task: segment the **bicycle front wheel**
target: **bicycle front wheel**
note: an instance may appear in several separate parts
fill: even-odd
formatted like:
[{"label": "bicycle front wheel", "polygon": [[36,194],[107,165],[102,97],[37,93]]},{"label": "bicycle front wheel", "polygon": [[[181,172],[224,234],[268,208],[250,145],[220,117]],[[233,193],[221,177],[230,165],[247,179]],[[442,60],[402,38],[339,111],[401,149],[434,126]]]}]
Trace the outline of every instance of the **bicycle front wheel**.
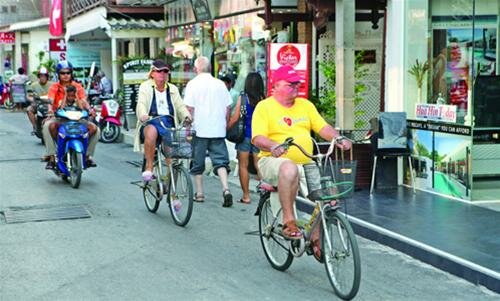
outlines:
[{"label": "bicycle front wheel", "polygon": [[[163,188],[161,180],[158,176],[159,172],[157,166],[158,162],[155,162],[153,171],[155,178],[148,182],[144,183],[143,190],[143,196],[146,207],[150,212],[154,213],[158,210],[160,202],[163,196]],[[143,171],[145,164],[145,160],[144,158],[143,167]]]},{"label": "bicycle front wheel", "polygon": [[[180,226],[185,226],[191,218],[193,206],[193,186],[191,178],[185,167],[179,165],[174,167],[173,168],[173,172],[174,180],[169,182],[168,197],[170,212],[175,223]],[[172,183],[176,184],[172,187]]]},{"label": "bicycle front wheel", "polygon": [[[336,210],[327,213],[325,217],[326,234],[324,227],[322,230],[322,251],[324,255],[324,263],[329,280],[334,290],[336,295],[345,300],[349,300],[355,297],[359,289],[361,273],[360,258],[359,251],[356,238],[351,226],[346,217]],[[326,241],[329,236],[330,244]]]},{"label": "bicycle front wheel", "polygon": [[293,256],[290,251],[288,243],[281,234],[282,224],[282,217],[281,210],[276,219],[274,218],[269,197],[268,197],[262,206],[259,217],[259,231],[261,243],[266,257],[272,267],[280,271],[285,271],[291,264],[293,260]]}]

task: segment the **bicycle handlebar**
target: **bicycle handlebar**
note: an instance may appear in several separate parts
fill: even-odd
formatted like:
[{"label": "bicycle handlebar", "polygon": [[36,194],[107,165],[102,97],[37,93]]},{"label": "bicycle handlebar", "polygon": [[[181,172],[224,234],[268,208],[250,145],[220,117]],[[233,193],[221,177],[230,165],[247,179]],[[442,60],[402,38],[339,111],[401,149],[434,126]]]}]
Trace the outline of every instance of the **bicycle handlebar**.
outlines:
[{"label": "bicycle handlebar", "polygon": [[[344,140],[350,141],[351,143],[358,142],[344,136],[336,136],[338,137],[334,137],[330,143],[328,150],[326,153],[320,153],[318,150],[318,154],[314,155],[308,152],[301,146],[295,143],[293,137],[290,137],[286,138],[284,142],[278,145],[278,147],[282,147],[286,150],[287,150],[291,147],[289,146],[294,146],[298,148],[304,155],[311,159],[320,159],[320,160],[326,157],[329,157],[333,152],[336,145]],[[316,142],[313,138],[313,141],[316,145]]]},{"label": "bicycle handlebar", "polygon": [[[154,120],[159,119],[160,121],[160,123],[164,128],[168,128],[163,123],[161,119],[163,117],[171,117],[174,121],[175,119],[175,117],[169,114],[165,114],[167,115],[160,115],[153,117],[149,116],[149,118],[145,121],[140,123],[140,126],[144,126],[148,124],[150,122]],[[177,129],[179,129],[183,127],[188,127],[190,126],[192,122],[190,118],[188,117],[186,117],[182,123]]]}]

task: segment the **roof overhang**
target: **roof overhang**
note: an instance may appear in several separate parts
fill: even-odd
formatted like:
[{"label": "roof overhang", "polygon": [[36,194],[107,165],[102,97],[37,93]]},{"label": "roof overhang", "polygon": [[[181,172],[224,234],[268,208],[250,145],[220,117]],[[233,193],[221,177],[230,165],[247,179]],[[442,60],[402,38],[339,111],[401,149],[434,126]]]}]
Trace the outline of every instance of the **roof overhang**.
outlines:
[{"label": "roof overhang", "polygon": [[111,29],[106,19],[107,15],[107,11],[105,7],[98,7],[81,15],[75,17],[71,19],[66,22],[66,29],[65,40],[68,41],[70,37],[78,35],[87,32],[93,31],[97,29],[101,29],[109,36],[111,35],[110,30]]},{"label": "roof overhang", "polygon": [[45,27],[49,25],[49,18],[39,18],[41,19],[37,19],[30,21],[26,21],[13,23],[9,25],[7,31],[25,31],[41,27]]}]

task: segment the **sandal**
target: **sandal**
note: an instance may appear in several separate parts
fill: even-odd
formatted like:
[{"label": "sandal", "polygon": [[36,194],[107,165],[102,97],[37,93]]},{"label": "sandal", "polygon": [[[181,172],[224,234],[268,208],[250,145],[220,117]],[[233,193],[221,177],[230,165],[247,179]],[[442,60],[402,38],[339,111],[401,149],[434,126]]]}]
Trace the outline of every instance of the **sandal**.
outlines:
[{"label": "sandal", "polygon": [[285,239],[294,240],[299,240],[303,238],[302,232],[300,230],[297,226],[294,219],[285,223],[284,224],[282,230],[282,235],[283,235]]},{"label": "sandal", "polygon": [[221,206],[226,207],[231,207],[233,203],[232,196],[231,192],[227,189],[223,191],[223,200],[224,198],[223,205]]},{"label": "sandal", "polygon": [[144,182],[148,182],[152,180],[154,175],[152,171],[147,170],[142,173],[142,177]]},{"label": "sandal", "polygon": [[201,194],[195,193],[193,199],[194,202],[204,202],[205,198],[203,194]]},{"label": "sandal", "polygon": [[245,201],[242,197],[239,201],[239,203],[246,204],[251,204],[251,200]]}]

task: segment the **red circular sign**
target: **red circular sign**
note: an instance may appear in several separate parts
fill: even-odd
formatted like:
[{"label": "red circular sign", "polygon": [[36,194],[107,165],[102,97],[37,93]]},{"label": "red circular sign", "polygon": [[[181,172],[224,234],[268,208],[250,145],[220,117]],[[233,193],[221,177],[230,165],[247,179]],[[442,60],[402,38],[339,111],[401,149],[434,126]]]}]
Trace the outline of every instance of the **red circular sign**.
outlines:
[{"label": "red circular sign", "polygon": [[293,67],[294,67],[300,62],[300,58],[301,58],[300,52],[295,46],[291,45],[285,45],[278,50],[277,55],[277,60],[280,65],[289,65]]}]

